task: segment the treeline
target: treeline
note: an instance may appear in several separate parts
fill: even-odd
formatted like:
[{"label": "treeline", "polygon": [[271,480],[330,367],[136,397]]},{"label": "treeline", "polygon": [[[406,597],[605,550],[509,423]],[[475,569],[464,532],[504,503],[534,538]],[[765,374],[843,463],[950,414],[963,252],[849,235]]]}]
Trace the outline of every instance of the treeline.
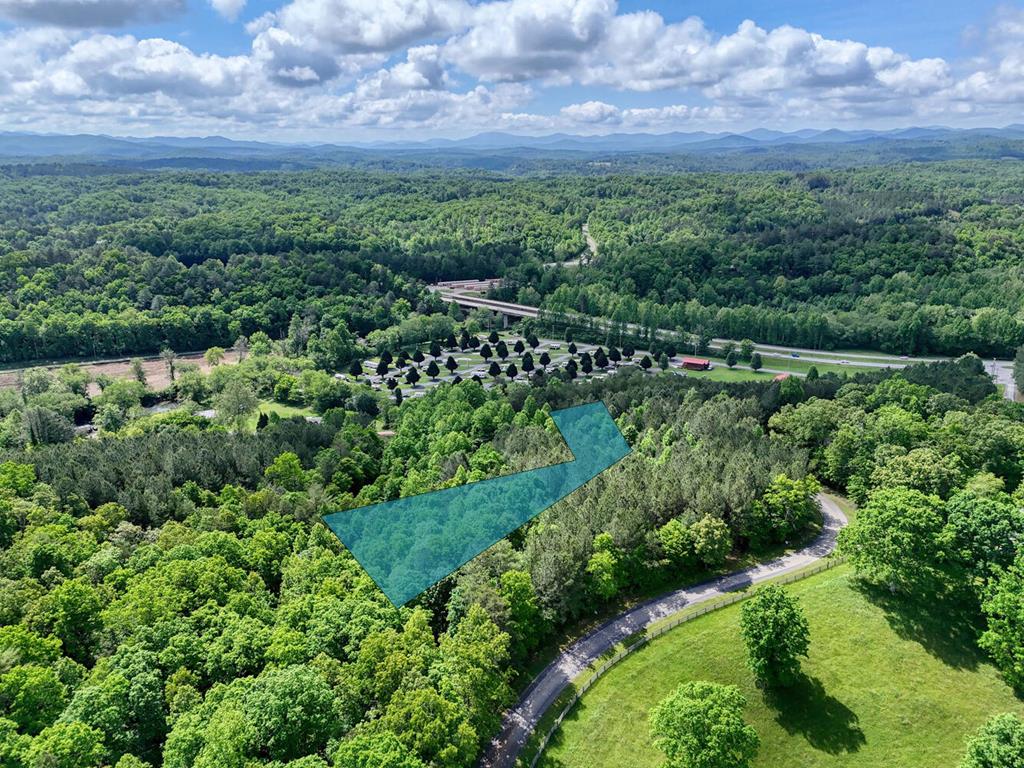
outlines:
[{"label": "treeline", "polygon": [[387,269],[352,254],[294,254],[237,256],[224,263],[214,260],[187,268],[172,256],[156,257],[131,247],[117,249],[95,246],[42,263],[22,254],[0,255],[0,280],[6,297],[0,300],[0,361],[10,362],[73,357],[97,357],[155,353],[164,348],[189,351],[233,344],[238,337],[260,332],[279,339],[287,334],[294,319],[307,327],[307,335],[327,335],[337,327],[346,334],[363,333],[401,321],[415,307],[423,307],[421,289]]}]

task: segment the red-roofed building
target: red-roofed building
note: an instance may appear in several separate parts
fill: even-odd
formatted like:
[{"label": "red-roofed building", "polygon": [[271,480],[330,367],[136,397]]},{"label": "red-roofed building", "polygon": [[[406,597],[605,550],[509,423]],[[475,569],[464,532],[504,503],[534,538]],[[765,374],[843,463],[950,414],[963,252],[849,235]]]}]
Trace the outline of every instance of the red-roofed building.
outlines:
[{"label": "red-roofed building", "polygon": [[703,358],[685,357],[682,361],[682,367],[691,370],[711,370],[711,361]]}]

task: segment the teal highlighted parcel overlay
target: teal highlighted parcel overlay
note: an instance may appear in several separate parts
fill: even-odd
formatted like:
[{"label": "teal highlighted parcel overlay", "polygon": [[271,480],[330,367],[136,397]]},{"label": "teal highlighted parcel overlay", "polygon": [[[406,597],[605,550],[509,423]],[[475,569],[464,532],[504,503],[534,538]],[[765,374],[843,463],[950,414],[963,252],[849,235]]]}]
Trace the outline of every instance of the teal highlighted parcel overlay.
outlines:
[{"label": "teal highlighted parcel overlay", "polygon": [[631,451],[604,404],[599,402],[553,412],[551,416],[573,456],[571,461],[469,484],[332,514],[323,518],[394,605],[401,606],[627,455]]}]

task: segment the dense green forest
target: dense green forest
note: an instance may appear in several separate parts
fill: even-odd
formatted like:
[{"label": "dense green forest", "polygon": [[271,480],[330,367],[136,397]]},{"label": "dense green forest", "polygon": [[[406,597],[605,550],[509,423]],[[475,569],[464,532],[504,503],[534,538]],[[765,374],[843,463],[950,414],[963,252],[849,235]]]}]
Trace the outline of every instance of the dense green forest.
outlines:
[{"label": "dense green forest", "polygon": [[[496,728],[516,673],[557,629],[644,585],[666,583],[725,561],[733,547],[764,546],[814,523],[813,514],[797,523],[751,512],[765,487],[805,476],[805,452],[773,441],[761,425],[777,398],[728,397],[712,386],[688,386],[635,373],[588,393],[557,378],[490,393],[474,382],[444,387],[399,407],[371,407],[347,386],[319,404],[324,422],[278,420],[249,435],[181,413],[139,415],[138,387],[128,420],[94,440],[39,443],[0,462],[0,539],[4,577],[0,610],[0,757],[10,766],[192,765],[336,765],[469,766]],[[572,502],[553,507],[545,521],[517,534],[401,611],[394,608],[318,519],[325,512],[473,480],[549,460],[562,449],[545,414],[550,408],[599,396],[608,400],[637,449],[633,459]],[[258,356],[205,377],[210,398],[241,384],[263,393],[278,390],[286,360]],[[698,475],[678,476],[685,464],[700,465],[723,479],[711,495]],[[686,436],[727,421],[738,425],[693,444]],[[125,403],[127,384],[107,383],[102,396]],[[654,532],[669,520],[674,533],[666,555]],[[195,396],[196,382],[182,376],[176,386]],[[382,423],[395,433],[383,443],[372,425]],[[813,391],[832,393],[836,382],[822,381]],[[58,392],[65,384],[54,376],[47,389]],[[36,391],[42,375],[29,378]]]},{"label": "dense green forest", "polygon": [[[811,498],[821,477],[866,505],[844,544],[869,576],[898,586],[936,583],[989,626],[980,640],[1013,684],[1019,685],[1021,501],[1024,448],[1024,408],[999,399],[977,358],[841,378],[730,385],[626,368],[605,379],[574,383],[561,371],[489,390],[472,381],[442,386],[397,406],[367,388],[326,375],[303,356],[288,355],[288,339],[260,346],[238,365],[182,371],[170,389],[153,394],[139,381],[105,381],[100,395],[82,394],[82,369],[32,373],[4,401],[8,420],[75,396],[102,417],[100,438],[88,440],[27,429],[0,457],[0,761],[15,768],[76,768],[160,766],[470,766],[495,731],[522,673],[546,644],[625,599],[695,579],[745,553],[757,555],[813,533],[819,518]],[[549,463],[564,450],[546,414],[553,409],[597,399],[605,401],[634,451],[630,457],[403,608],[395,609],[320,521],[321,514]],[[152,395],[222,408],[241,393],[304,402],[323,419],[261,419],[255,431],[227,418],[212,422],[181,410],[146,415],[140,405]],[[927,546],[900,549],[920,533]]]},{"label": "dense green forest", "polygon": [[[1011,687],[1024,688],[1024,406],[1002,399],[976,355],[893,371],[727,383],[655,369],[650,356],[619,366],[628,344],[646,342],[659,365],[676,351],[643,330],[612,348],[595,327],[576,330],[609,348],[578,354],[580,370],[599,365],[603,376],[578,380],[575,345],[565,366],[524,366],[526,352],[488,335],[488,317],[444,306],[425,286],[438,279],[503,276],[498,296],[706,337],[716,334],[826,347],[1011,355],[1023,342],[1021,176],[1012,166],[973,162],[806,173],[525,176],[429,172],[397,174],[328,170],[300,173],[74,173],[26,166],[0,175],[0,361],[161,353],[170,383],[155,384],[136,360],[127,379],[95,376],[78,364],[19,370],[0,391],[0,768],[253,768],[463,768],[474,764],[515,695],[553,646],[632,601],[768,556],[815,536],[821,522],[814,495],[823,482],[861,505],[840,546],[877,596],[914,595],[969,616],[978,633],[955,640],[984,648]],[[319,519],[325,514],[544,465],[565,458],[550,411],[601,399],[633,449],[630,456],[402,608],[395,608]],[[487,345],[522,365],[522,374],[438,384],[407,398],[369,384],[361,362],[434,377],[441,356]],[[598,257],[583,268],[544,266],[582,253],[584,223],[599,243]],[[175,357],[174,351],[206,350],[207,371]],[[527,340],[545,329],[529,320],[520,329]]]},{"label": "dense green forest", "polygon": [[[8,167],[0,172],[0,362],[115,355],[224,346],[259,331],[278,339],[298,323],[300,336],[323,340],[320,363],[338,368],[351,356],[350,337],[395,325],[412,312],[445,311],[423,286],[438,279],[505,276],[497,295],[561,311],[578,311],[675,330],[813,347],[1010,356],[1024,340],[1022,253],[1022,170],[1017,164],[975,161],[791,173],[506,176],[463,172],[376,173],[356,170],[235,174],[185,171],[143,174]],[[543,267],[583,252],[585,222],[600,246],[596,263],[581,269]]]},{"label": "dense green forest", "polygon": [[588,217],[591,233],[601,246],[596,265],[556,284],[536,273],[514,270],[507,293],[532,302],[540,290],[549,309],[582,312],[656,327],[815,348],[868,348],[902,353],[974,351],[982,355],[1010,356],[1024,339],[1019,297],[1024,293],[1021,167],[973,163],[792,174],[655,176],[591,181],[595,201]]}]

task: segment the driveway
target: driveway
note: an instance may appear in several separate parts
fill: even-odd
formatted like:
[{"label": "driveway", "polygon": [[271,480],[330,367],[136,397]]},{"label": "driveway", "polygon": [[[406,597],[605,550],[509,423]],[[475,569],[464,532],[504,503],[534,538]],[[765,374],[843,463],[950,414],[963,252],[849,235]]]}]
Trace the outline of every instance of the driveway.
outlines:
[{"label": "driveway", "polygon": [[501,733],[494,739],[480,762],[481,768],[513,768],[519,753],[542,716],[574,678],[629,636],[679,611],[780,575],[803,568],[834,552],[838,531],[847,524],[847,518],[833,497],[819,493],[818,500],[822,509],[824,521],[823,530],[807,547],[765,563],[720,577],[696,586],[681,589],[653,599],[632,608],[606,622],[562,651],[530,684],[514,707],[506,713]]}]

